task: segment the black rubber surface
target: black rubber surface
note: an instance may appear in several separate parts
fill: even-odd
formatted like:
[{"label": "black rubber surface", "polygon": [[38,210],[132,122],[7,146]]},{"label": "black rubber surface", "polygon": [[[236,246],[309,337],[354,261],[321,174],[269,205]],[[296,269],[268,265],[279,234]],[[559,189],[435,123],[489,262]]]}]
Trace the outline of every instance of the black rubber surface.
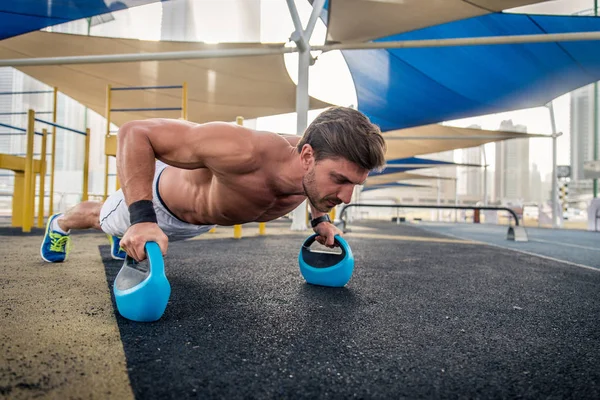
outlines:
[{"label": "black rubber surface", "polygon": [[[337,289],[309,286],[300,276],[296,258],[303,239],[291,236],[179,242],[170,244],[166,265],[173,292],[164,317],[154,324],[133,323],[117,316],[133,389],[137,399],[236,398],[394,398],[600,398],[600,273],[483,245],[347,238],[357,260],[354,275],[347,288]],[[101,247],[110,287],[122,263],[110,259],[107,246]],[[386,233],[427,235],[415,227],[386,225]]]}]

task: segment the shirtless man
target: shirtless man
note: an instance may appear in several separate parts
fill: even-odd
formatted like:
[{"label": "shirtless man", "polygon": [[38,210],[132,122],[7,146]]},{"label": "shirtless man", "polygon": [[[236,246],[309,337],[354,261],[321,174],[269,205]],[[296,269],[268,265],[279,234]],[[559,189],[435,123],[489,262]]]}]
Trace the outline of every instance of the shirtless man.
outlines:
[{"label": "shirtless man", "polygon": [[286,215],[308,198],[313,219],[311,223],[320,243],[332,248],[335,235],[341,233],[329,220],[327,213],[340,202],[349,203],[355,186],[364,183],[369,171],[384,166],[385,143],[380,130],[361,113],[351,108],[333,107],[322,112],[309,126],[302,137],[295,136],[285,137],[272,133],[257,131],[232,124],[220,122],[197,124],[179,120],[155,119],[128,122],[121,127],[118,136],[117,167],[122,188],[110,196],[104,204],[90,201],[80,203],[66,213],[53,215],[49,219],[41,249],[42,258],[49,262],[65,261],[70,245],[69,230],[95,228],[104,231],[111,239],[113,258],[124,259],[126,253],[139,262],[145,258],[145,242],[155,241],[166,255],[169,240],[187,239],[208,231],[215,225],[229,226],[251,222],[267,222]]}]

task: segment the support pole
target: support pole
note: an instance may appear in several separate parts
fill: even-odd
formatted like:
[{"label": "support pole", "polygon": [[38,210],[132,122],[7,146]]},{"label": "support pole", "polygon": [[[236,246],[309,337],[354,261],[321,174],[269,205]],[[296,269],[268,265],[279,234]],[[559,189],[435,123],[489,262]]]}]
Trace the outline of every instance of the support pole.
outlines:
[{"label": "support pole", "polygon": [[88,201],[89,185],[89,165],[91,133],[89,128],[86,128],[85,144],[84,151],[84,160],[83,173],[82,196],[82,201]]},{"label": "support pole", "polygon": [[488,174],[487,170],[488,166],[486,153],[485,149],[485,145],[481,146],[483,158],[484,167],[483,186],[484,186],[483,191],[483,202],[484,206],[488,206],[488,191],[487,182]]},{"label": "support pole", "polygon": [[35,119],[35,115],[34,111],[30,109],[28,112],[27,139],[26,150],[25,173],[24,194],[24,203],[22,231],[25,232],[30,232],[33,224],[33,213],[32,215],[34,196],[33,189],[34,187],[32,183],[34,181],[33,164],[34,131]]},{"label": "support pole", "polygon": [[[110,121],[111,99],[111,85],[107,85],[106,96],[106,108],[105,112],[106,124],[105,138],[108,138],[110,135]],[[109,169],[109,157],[107,154],[105,157],[105,173],[104,190],[103,201],[106,201],[108,194]]]},{"label": "support pole", "polygon": [[[299,53],[298,82],[296,97],[297,129],[297,135],[302,135],[307,127],[309,99],[308,98],[308,84],[309,74],[310,52],[307,50]],[[293,221],[291,227],[292,230],[299,231],[307,230],[306,217],[307,219],[306,206],[302,204],[293,211]]]},{"label": "support pole", "polygon": [[[233,227],[234,231],[233,235],[234,239],[241,239],[242,237],[242,226],[241,224],[237,224]],[[243,117],[239,116],[236,119],[237,126],[238,125],[243,127],[244,121]]]},{"label": "support pole", "polygon": [[[317,19],[321,13],[324,5],[324,0],[318,0],[314,1],[312,10],[306,30],[303,30],[297,9],[294,0],[287,0],[288,8],[292,19],[294,23],[295,31],[290,38],[295,41],[299,51],[298,80],[296,95],[297,135],[302,135],[307,126],[309,103],[308,85],[309,81],[309,68],[311,64],[310,46],[309,42]],[[306,217],[307,219],[306,205],[303,203],[293,211],[293,221],[291,227],[292,230],[303,231],[307,229]]]},{"label": "support pole", "polygon": [[37,228],[43,228],[44,218],[45,189],[46,162],[47,133],[47,129],[42,129],[42,135],[41,155],[39,177],[40,175],[39,190],[38,213],[38,219]]},{"label": "support pole", "polygon": [[[594,126],[593,148],[593,152],[594,160],[598,160],[599,152],[600,133],[599,131],[598,102],[598,82],[594,82],[594,100],[593,104],[594,112],[593,128]],[[598,197],[598,179],[593,179],[593,197],[596,198]],[[598,0],[594,0],[594,14],[597,18],[598,14]]]},{"label": "support pole", "polygon": [[[458,178],[456,178],[454,179],[455,183],[455,206],[458,206],[458,186],[457,181],[458,183]],[[456,223],[458,219],[457,216],[458,210],[455,210],[454,214],[455,220],[454,222]]]},{"label": "support pole", "polygon": [[[49,204],[49,216],[54,215],[54,203],[53,199],[54,193],[55,168],[56,158],[56,143],[57,139],[56,132],[56,128],[54,125],[52,128],[52,137],[51,160],[51,172],[50,181]],[[55,125],[57,122],[57,99],[58,91],[57,87],[53,87],[53,116],[52,121]]]},{"label": "support pole", "polygon": [[551,126],[553,135],[552,140],[552,201],[551,199],[552,207],[552,228],[559,228],[561,224],[560,221],[563,219],[559,217],[560,213],[559,212],[558,195],[557,182],[558,184],[557,169],[557,134],[556,130],[555,117],[552,103],[549,103],[547,107],[548,107],[550,114]]},{"label": "support pole", "polygon": [[183,82],[182,89],[182,119],[184,120],[188,120],[188,89],[187,82]]}]

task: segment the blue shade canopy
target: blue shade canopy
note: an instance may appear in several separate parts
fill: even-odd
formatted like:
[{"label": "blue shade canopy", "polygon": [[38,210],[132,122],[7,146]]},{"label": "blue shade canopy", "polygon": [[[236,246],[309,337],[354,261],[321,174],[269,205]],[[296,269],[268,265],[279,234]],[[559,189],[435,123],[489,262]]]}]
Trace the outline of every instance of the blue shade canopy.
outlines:
[{"label": "blue shade canopy", "polygon": [[157,2],[158,0],[36,0],[2,0],[0,4],[0,40],[10,37],[71,21],[103,14],[146,4]]},{"label": "blue shade canopy", "polygon": [[453,162],[447,161],[429,159],[418,157],[410,157],[406,158],[402,158],[385,161],[387,165],[408,165],[413,166],[422,165],[425,167],[437,166],[442,165],[464,165],[462,164],[458,164]]},{"label": "blue shade canopy", "polygon": [[373,177],[392,174],[427,168],[431,168],[443,166],[457,166],[478,167],[482,166],[475,164],[470,164],[456,163],[449,161],[436,160],[417,157],[407,157],[409,158],[404,158],[389,160],[386,161],[386,167],[380,171],[371,171],[368,176]]},{"label": "blue shade canopy", "polygon": [[[434,123],[442,121],[545,105],[554,98],[600,79],[600,40],[572,42],[401,49],[361,50],[343,51],[357,90],[358,109],[366,114],[385,131]],[[579,16],[541,16],[495,13],[422,29],[377,40],[388,41],[497,36],[596,31],[600,31],[600,18]]]},{"label": "blue shade canopy", "polygon": [[428,185],[413,184],[396,182],[391,182],[393,183],[389,183],[371,186],[365,186],[362,190],[363,192],[372,190],[385,189],[395,187],[414,187],[412,188],[418,187],[420,188],[433,187]]}]

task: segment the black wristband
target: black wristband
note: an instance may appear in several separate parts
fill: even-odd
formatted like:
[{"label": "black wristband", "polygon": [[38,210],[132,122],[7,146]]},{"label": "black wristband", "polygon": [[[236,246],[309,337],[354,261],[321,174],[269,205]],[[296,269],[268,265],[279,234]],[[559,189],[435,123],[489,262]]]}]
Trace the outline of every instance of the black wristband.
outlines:
[{"label": "black wristband", "polygon": [[152,200],[141,200],[133,203],[129,206],[130,220],[130,224],[133,225],[138,223],[149,222],[157,223],[157,219]]},{"label": "black wristband", "polygon": [[324,214],[324,215],[311,220],[311,224],[312,228],[316,227],[319,223],[323,222],[327,222],[331,223],[331,220],[328,214]]}]

